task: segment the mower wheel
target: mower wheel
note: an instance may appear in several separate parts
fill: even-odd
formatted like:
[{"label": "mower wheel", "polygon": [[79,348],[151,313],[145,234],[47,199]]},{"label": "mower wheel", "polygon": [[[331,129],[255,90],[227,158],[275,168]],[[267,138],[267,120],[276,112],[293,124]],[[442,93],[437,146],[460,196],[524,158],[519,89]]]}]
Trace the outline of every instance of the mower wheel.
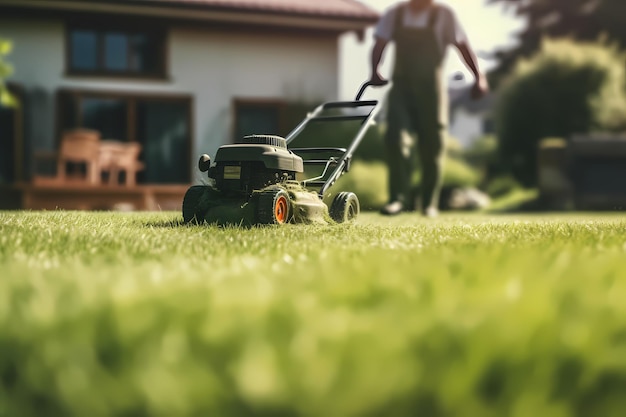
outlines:
[{"label": "mower wheel", "polygon": [[360,212],[360,205],[357,196],[351,192],[341,192],[334,198],[329,211],[329,213],[332,219],[338,223],[348,222],[356,219]]},{"label": "mower wheel", "polygon": [[205,190],[206,186],[191,186],[187,191],[184,197],[182,207],[183,220],[186,223],[192,222],[197,223],[203,219],[197,219],[197,210],[199,203],[201,197]]},{"label": "mower wheel", "polygon": [[258,214],[258,223],[267,225],[276,224],[282,225],[290,221],[291,217],[291,205],[288,193],[282,189],[277,187],[261,191],[258,197],[257,216]]}]

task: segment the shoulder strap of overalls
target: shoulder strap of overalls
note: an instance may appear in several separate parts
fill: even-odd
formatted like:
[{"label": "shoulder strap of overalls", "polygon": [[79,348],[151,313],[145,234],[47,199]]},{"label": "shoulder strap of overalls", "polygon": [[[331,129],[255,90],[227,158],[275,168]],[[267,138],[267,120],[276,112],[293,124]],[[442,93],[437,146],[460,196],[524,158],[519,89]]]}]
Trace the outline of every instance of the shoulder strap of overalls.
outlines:
[{"label": "shoulder strap of overalls", "polygon": [[401,30],[404,24],[405,8],[402,4],[398,6],[396,10],[394,23],[393,38],[396,38],[396,34]]},{"label": "shoulder strap of overalls", "polygon": [[429,29],[433,29],[438,20],[438,19],[440,8],[438,5],[434,4],[431,9],[428,23],[428,27]]}]

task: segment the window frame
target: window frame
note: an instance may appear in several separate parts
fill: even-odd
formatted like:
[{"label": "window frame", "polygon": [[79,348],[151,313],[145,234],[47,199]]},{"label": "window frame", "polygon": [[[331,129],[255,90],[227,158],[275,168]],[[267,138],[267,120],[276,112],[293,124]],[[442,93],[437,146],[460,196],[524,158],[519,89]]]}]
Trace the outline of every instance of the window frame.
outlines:
[{"label": "window frame", "polygon": [[[70,21],[65,24],[65,76],[93,77],[121,79],[169,80],[168,72],[169,54],[168,44],[169,34],[165,28],[144,24],[131,26],[130,24],[120,23],[113,25],[105,25],[101,23],[75,22]],[[154,39],[159,52],[156,71],[151,72],[138,72],[126,70],[107,70],[105,65],[106,59],[105,36],[110,33],[123,33],[127,39],[134,35],[146,35]],[[96,34],[97,49],[96,54],[97,64],[95,70],[75,69],[72,64],[73,51],[72,38],[72,33],[79,30],[92,32]],[[132,48],[128,48],[127,54],[129,59]]]}]

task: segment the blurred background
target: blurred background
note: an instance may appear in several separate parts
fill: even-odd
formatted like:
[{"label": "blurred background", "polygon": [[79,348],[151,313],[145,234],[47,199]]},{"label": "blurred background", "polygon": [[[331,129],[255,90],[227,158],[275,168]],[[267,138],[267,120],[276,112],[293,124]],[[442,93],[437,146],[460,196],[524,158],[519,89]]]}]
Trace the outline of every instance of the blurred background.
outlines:
[{"label": "blurred background", "polygon": [[[0,113],[0,208],[178,209],[188,185],[202,181],[195,164],[200,153],[214,154],[218,147],[249,133],[286,135],[312,108],[325,101],[353,99],[360,85],[369,77],[369,55],[373,40],[372,29],[382,11],[393,4],[389,1],[217,0],[142,0],[112,1],[0,0],[0,75],[2,94]],[[446,61],[450,116],[442,209],[507,211],[518,210],[620,210],[626,206],[626,184],[621,180],[626,172],[626,57],[626,3],[620,0],[441,0],[454,9],[480,59],[481,68],[489,74],[492,93],[476,102],[467,94],[473,78],[452,48]],[[364,209],[378,209],[386,200],[386,173],[382,143],[385,128],[384,109],[378,124],[371,129],[356,154],[350,173],[336,187],[356,192]],[[349,145],[357,127],[346,123],[310,132],[300,145]],[[383,73],[389,75],[394,52],[391,47],[384,56]],[[366,93],[384,103],[385,88]]]}]

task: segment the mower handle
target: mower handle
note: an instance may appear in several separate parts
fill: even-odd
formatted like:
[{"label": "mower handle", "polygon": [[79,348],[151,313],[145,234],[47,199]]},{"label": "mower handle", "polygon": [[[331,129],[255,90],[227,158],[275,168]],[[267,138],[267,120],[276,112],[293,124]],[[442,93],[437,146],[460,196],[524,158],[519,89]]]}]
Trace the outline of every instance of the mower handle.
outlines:
[{"label": "mower handle", "polygon": [[360,88],[360,89],[356,96],[355,101],[360,101],[361,98],[366,89],[371,86],[374,87],[381,87],[386,85],[390,82],[386,80],[382,83],[373,83],[370,81],[365,82]]}]

